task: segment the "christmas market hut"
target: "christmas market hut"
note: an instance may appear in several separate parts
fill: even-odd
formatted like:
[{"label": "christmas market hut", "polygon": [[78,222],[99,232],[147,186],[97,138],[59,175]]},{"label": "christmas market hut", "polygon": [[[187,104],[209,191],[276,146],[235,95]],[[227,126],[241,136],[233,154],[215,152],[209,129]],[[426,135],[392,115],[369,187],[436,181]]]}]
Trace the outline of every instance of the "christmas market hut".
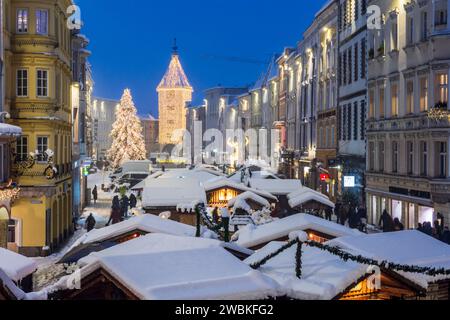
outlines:
[{"label": "christmas market hut", "polygon": [[19,287],[26,292],[31,292],[33,285],[33,280],[32,282],[33,273],[37,270],[37,266],[36,262],[32,259],[16,253],[6,249],[0,248],[0,267],[7,276]]},{"label": "christmas market hut", "polygon": [[199,238],[181,237],[159,234],[149,234],[149,235],[91,255],[80,261],[81,268],[78,274],[80,286],[80,290],[75,290],[67,285],[71,283],[69,276],[61,279],[54,285],[45,289],[49,294],[49,299],[60,300],[232,300],[243,299],[250,300],[265,299],[278,296],[278,285],[271,279],[258,271],[254,270],[221,247],[218,241]]},{"label": "christmas market hut", "polygon": [[319,212],[325,210],[329,208],[334,209],[335,205],[327,196],[321,193],[306,187],[302,187],[302,189],[296,192],[292,193],[287,196],[289,204],[292,209],[297,212],[306,212],[310,211]]},{"label": "christmas market hut", "polygon": [[289,234],[295,231],[303,231],[307,233],[310,239],[320,242],[324,242],[339,237],[353,235],[360,235],[361,232],[308,214],[297,214],[281,219],[275,220],[269,223],[256,226],[248,226],[241,229],[233,235],[233,239],[241,246],[255,250],[260,249],[270,242],[275,241],[284,241],[288,240]]}]

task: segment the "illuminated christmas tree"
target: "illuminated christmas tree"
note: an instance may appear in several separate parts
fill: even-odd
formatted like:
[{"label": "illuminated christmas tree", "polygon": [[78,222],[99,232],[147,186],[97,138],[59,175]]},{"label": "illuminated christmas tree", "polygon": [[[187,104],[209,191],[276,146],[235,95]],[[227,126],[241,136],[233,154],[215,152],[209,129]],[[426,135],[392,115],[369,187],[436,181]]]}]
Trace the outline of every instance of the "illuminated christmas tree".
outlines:
[{"label": "illuminated christmas tree", "polygon": [[137,111],[133,102],[130,90],[126,89],[121,99],[120,106],[116,112],[116,119],[110,136],[112,137],[113,141],[112,145],[108,153],[108,157],[110,160],[113,168],[119,168],[125,161],[132,160],[145,160],[146,156],[145,142],[143,135],[143,129],[140,120],[137,115]]}]

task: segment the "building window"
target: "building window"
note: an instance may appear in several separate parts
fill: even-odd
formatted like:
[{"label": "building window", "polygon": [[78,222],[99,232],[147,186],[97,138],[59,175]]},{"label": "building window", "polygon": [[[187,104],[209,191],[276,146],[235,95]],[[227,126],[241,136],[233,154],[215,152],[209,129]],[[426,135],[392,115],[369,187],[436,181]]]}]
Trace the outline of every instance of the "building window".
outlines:
[{"label": "building window", "polygon": [[375,94],[373,89],[369,91],[369,114],[370,118],[374,118],[375,116]]},{"label": "building window", "polygon": [[410,142],[407,142],[407,171],[409,175],[411,175],[413,174],[414,164],[414,145],[412,141],[408,141]]},{"label": "building window", "polygon": [[351,84],[352,82],[353,75],[352,72],[352,48],[349,48],[348,51],[348,65],[347,63],[348,71],[348,84]]},{"label": "building window", "polygon": [[385,114],[385,89],[384,87],[380,87],[379,90],[379,112],[380,118],[384,118]]},{"label": "building window", "polygon": [[407,114],[410,114],[414,112],[414,82],[411,80],[410,80],[406,82],[406,102]]},{"label": "building window", "polygon": [[16,241],[16,237],[17,221],[13,219],[10,219],[8,225],[8,237],[7,242],[10,243],[15,243]]},{"label": "building window", "polygon": [[[435,15],[435,26],[438,26],[447,25],[447,18],[448,12],[446,7],[444,8],[436,10]],[[446,4],[444,5],[446,6]]]},{"label": "building window", "polygon": [[448,102],[448,73],[440,73],[436,75],[436,104],[445,104],[445,108]]},{"label": "building window", "polygon": [[365,100],[361,100],[360,105],[361,112],[360,121],[360,138],[361,140],[365,140],[366,132],[366,123],[367,113],[366,102]]},{"label": "building window", "polygon": [[366,44],[366,40],[364,37],[361,42],[361,78],[364,79],[366,78]]},{"label": "building window", "polygon": [[428,16],[426,11],[423,11],[421,15],[421,39],[422,41],[426,41],[428,38]]},{"label": "building window", "polygon": [[422,176],[427,176],[428,174],[428,146],[427,142],[423,141],[421,143],[421,168],[420,172]]},{"label": "building window", "polygon": [[412,17],[408,17],[407,20],[407,44],[410,45],[414,44],[414,18]]},{"label": "building window", "polygon": [[359,71],[359,61],[358,63],[359,52],[358,43],[355,43],[354,48],[354,80],[355,82],[358,81]]},{"label": "building window", "polygon": [[379,142],[379,170],[380,172],[384,172],[385,168],[385,143],[383,142]]},{"label": "building window", "polygon": [[352,140],[352,113],[353,115],[352,108],[352,104],[350,103],[347,108],[347,121],[348,119],[347,128],[347,136],[349,141]]},{"label": "building window", "polygon": [[447,176],[447,142],[438,142],[439,158],[438,170],[440,179],[441,178],[446,178]]},{"label": "building window", "polygon": [[48,95],[48,71],[46,70],[37,70],[37,96],[40,97],[47,97]]},{"label": "building window", "polygon": [[427,77],[423,77],[421,78],[420,79],[420,110],[421,112],[428,111],[428,79]]},{"label": "building window", "polygon": [[374,142],[370,142],[369,145],[369,171],[374,171],[375,169],[375,147]]},{"label": "building window", "polygon": [[37,157],[37,161],[41,162],[45,162],[49,159],[48,158],[46,151],[48,150],[48,137],[37,137],[37,150],[38,152]]},{"label": "building window", "polygon": [[324,130],[322,126],[319,130],[319,140],[318,138],[319,143],[319,147],[321,148],[325,145],[323,145],[323,140]]},{"label": "building window", "polygon": [[28,96],[28,70],[26,69],[20,69],[18,70],[17,71],[17,92],[16,92],[18,97],[24,97]]},{"label": "building window", "polygon": [[398,149],[398,142],[394,141],[392,143],[392,171],[393,173],[397,173],[398,171],[398,154],[399,150]]},{"label": "building window", "polygon": [[398,50],[398,24],[397,22],[393,22],[391,26],[391,51],[395,51]]},{"label": "building window", "polygon": [[37,9],[36,12],[36,33],[42,35],[47,35],[48,33],[48,10],[42,9]]},{"label": "building window", "polygon": [[25,161],[28,157],[28,139],[26,136],[22,136],[17,139],[16,152],[16,160],[19,161]]},{"label": "building window", "polygon": [[342,70],[343,76],[343,84],[344,86],[347,85],[347,52],[344,52],[343,57],[343,66]]},{"label": "building window", "polygon": [[397,83],[393,83],[392,85],[391,83],[391,114],[393,117],[398,116],[399,112],[398,107],[398,85]]},{"label": "building window", "polygon": [[28,31],[28,9],[18,9],[17,12],[17,33],[27,33]]},{"label": "building window", "polygon": [[334,148],[335,146],[335,128],[334,124],[331,128],[331,148]]}]

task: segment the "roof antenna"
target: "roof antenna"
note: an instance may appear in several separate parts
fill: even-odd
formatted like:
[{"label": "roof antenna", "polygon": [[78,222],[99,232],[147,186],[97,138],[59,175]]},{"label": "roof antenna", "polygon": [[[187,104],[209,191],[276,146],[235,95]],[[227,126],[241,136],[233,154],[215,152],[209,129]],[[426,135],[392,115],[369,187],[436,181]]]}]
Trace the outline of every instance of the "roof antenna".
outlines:
[{"label": "roof antenna", "polygon": [[174,44],[172,50],[173,48],[173,55],[177,55],[178,53],[177,39],[175,37],[174,40]]}]

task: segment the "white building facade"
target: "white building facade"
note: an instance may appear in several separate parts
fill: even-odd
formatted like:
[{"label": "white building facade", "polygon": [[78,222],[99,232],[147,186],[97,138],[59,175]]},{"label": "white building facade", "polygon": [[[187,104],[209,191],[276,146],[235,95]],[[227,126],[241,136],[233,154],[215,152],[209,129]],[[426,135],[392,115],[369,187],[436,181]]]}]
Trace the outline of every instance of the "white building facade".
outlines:
[{"label": "white building facade", "polygon": [[369,31],[370,47],[368,73],[369,118],[367,134],[368,139],[367,178],[367,205],[371,222],[377,223],[381,214],[385,209],[395,218],[399,218],[407,228],[416,228],[420,223],[437,221],[439,212],[443,215],[446,226],[450,220],[450,162],[448,154],[450,145],[450,114],[448,110],[450,65],[450,24],[447,18],[450,1],[445,0],[397,1],[379,0],[370,3],[380,7],[382,12],[381,29]]}]

